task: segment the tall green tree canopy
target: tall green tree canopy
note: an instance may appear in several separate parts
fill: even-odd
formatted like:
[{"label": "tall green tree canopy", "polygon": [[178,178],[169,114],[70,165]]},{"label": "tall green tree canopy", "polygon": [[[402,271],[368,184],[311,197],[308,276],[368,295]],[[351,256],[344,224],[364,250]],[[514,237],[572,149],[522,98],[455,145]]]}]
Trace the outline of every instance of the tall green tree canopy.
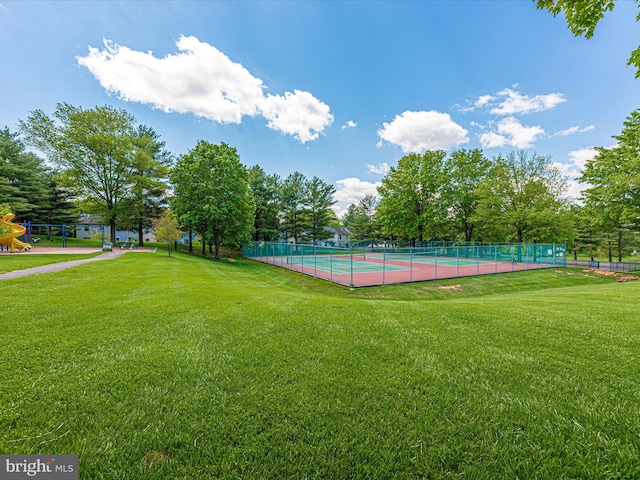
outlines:
[{"label": "tall green tree canopy", "polygon": [[510,153],[496,158],[488,174],[477,188],[478,202],[477,209],[473,219],[478,226],[482,240],[487,241],[548,242],[566,242],[568,237],[572,235],[573,229],[568,203],[563,197],[566,187],[566,180],[558,169],[552,165],[550,158],[534,154],[529,155],[524,151]]},{"label": "tall green tree canopy", "polygon": [[138,231],[139,245],[144,245],[144,229],[152,226],[153,220],[161,217],[167,204],[167,182],[168,173],[173,161],[173,156],[165,147],[166,143],[160,140],[159,134],[151,127],[144,125],[138,125],[135,136],[136,153],[133,158],[133,172],[131,193],[124,207],[125,214],[121,218],[120,225],[124,228]]},{"label": "tall green tree canopy", "polygon": [[472,241],[476,226],[474,219],[478,203],[477,189],[488,173],[491,164],[480,149],[452,151],[446,163],[447,179],[444,191],[445,199],[449,212],[448,218],[453,222],[451,230],[455,238],[460,232],[466,242]]},{"label": "tall green tree canopy", "polygon": [[379,219],[386,234],[405,239],[416,241],[429,240],[441,234],[444,222],[447,214],[446,207],[442,200],[445,170],[444,169],[446,153],[442,151],[428,151],[422,154],[410,154],[400,159],[396,168],[392,167],[387,175],[382,179],[382,184],[378,189],[380,200],[378,211]]},{"label": "tall green tree canopy", "polygon": [[250,240],[254,227],[255,201],[249,185],[249,175],[245,166],[241,164],[236,149],[224,143],[217,145],[201,140],[193,150],[180,158],[170,173],[170,180],[174,187],[175,196],[172,200],[172,205],[182,225],[188,229],[192,229],[203,237],[203,249],[205,241],[215,247],[215,258],[219,260],[219,250],[221,245],[237,246],[244,241]]},{"label": "tall green tree canopy", "polygon": [[0,201],[9,204],[17,217],[22,220],[29,220],[33,223],[74,223],[77,219],[77,213],[69,201],[67,193],[58,184],[54,177],[54,173],[44,165],[43,161],[34,154],[25,151],[25,147],[19,139],[17,133],[11,133],[6,127],[0,133]]},{"label": "tall green tree canopy", "polygon": [[343,220],[344,225],[352,232],[351,238],[355,240],[368,240],[373,241],[377,239],[381,236],[380,226],[378,221],[377,212],[379,204],[379,200],[375,195],[367,194],[360,201],[357,205],[353,204],[349,206]]},{"label": "tall green tree canopy", "polygon": [[256,165],[248,169],[250,187],[253,193],[256,205],[256,209],[254,225],[254,240],[259,241],[276,241],[278,238],[279,227],[280,221],[279,217],[280,207],[280,194],[279,185],[280,179],[278,175],[267,175],[260,166]]},{"label": "tall green tree canopy", "polygon": [[283,234],[285,239],[293,238],[295,242],[307,239],[308,219],[306,205],[307,186],[308,179],[301,173],[296,171],[283,180],[280,184],[280,193],[281,217],[280,230]]},{"label": "tall green tree canopy", "polygon": [[583,193],[585,208],[593,218],[597,226],[612,233],[621,231],[628,228],[640,231],[640,108],[630,114],[624,122],[621,134],[612,138],[617,139],[617,146],[610,148],[596,147],[597,155],[586,163],[585,169],[580,180],[590,186]]},{"label": "tall green tree canopy", "polygon": [[87,110],[64,103],[57,105],[52,119],[40,110],[33,111],[26,121],[20,121],[19,126],[27,142],[45,153],[50,161],[59,168],[61,185],[68,188],[106,222],[111,226],[111,241],[115,241],[116,222],[120,217],[129,215],[127,210],[138,175],[136,160],[141,149],[137,139],[134,117],[123,110],[108,106],[101,106]]},{"label": "tall green tree canopy", "polygon": [[[615,0],[535,0],[537,8],[547,10],[555,16],[563,12],[567,23],[567,24],[572,33],[576,36],[584,36],[588,39],[594,35],[595,29],[600,20],[604,17],[605,13],[614,9],[615,4]],[[636,68],[636,78],[640,78],[640,47],[638,47],[631,54],[627,64]],[[637,20],[640,21],[640,13],[637,14]],[[640,0],[635,1],[640,7]]]},{"label": "tall green tree canopy", "polygon": [[331,185],[326,183],[315,175],[311,180],[306,183],[306,191],[305,200],[308,219],[308,234],[312,242],[328,239],[333,234],[325,229],[330,223],[333,218],[332,213],[331,206],[336,203],[333,197],[336,189]]}]

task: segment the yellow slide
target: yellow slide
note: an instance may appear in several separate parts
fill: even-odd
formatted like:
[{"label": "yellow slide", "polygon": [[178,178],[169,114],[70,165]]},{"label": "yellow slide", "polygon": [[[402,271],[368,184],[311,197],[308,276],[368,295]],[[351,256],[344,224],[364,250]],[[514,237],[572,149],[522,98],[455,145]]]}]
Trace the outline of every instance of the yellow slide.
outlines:
[{"label": "yellow slide", "polygon": [[22,250],[31,248],[30,243],[24,243],[16,238],[25,234],[26,228],[23,226],[12,223],[11,221],[15,216],[12,212],[2,217],[0,215],[0,244],[8,247],[12,252],[16,249]]}]

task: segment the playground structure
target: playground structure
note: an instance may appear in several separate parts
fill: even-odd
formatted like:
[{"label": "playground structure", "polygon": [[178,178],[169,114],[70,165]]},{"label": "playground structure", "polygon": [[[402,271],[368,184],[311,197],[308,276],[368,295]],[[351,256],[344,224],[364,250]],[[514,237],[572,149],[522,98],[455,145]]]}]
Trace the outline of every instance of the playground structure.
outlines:
[{"label": "playground structure", "polygon": [[11,222],[15,216],[12,212],[4,216],[0,216],[0,245],[7,248],[12,252],[17,249],[20,250],[31,249],[31,244],[17,239],[20,237],[25,236],[27,229],[25,226]]}]

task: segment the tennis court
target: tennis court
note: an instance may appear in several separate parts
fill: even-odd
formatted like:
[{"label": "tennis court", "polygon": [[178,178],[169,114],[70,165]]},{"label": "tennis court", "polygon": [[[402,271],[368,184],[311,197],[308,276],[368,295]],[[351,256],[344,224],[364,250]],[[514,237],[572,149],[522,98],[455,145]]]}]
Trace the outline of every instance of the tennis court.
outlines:
[{"label": "tennis court", "polygon": [[382,285],[518,271],[562,266],[566,266],[566,246],[562,244],[441,244],[436,248],[360,248],[356,249],[295,244],[255,242],[243,245],[243,257],[274,265],[350,287]]}]

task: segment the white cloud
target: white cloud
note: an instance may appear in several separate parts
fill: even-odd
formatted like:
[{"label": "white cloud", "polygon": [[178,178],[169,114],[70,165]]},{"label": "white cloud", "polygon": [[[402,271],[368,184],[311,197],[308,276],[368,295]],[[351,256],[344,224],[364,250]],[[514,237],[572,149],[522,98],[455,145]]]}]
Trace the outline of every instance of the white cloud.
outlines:
[{"label": "white cloud", "polygon": [[293,136],[303,143],[316,138],[333,120],[329,107],[308,93],[297,90],[280,95],[263,95],[264,86],[262,80],[255,77],[240,64],[232,61],[218,49],[192,36],[182,37],[175,43],[180,53],[158,58],[151,53],[139,52],[104,40],[105,50],[89,47],[88,55],[77,57],[78,64],[86,66],[106,90],[117,94],[122,100],[147,104],[167,112],[189,113],[221,123],[240,123],[244,115],[254,116],[261,114],[267,119],[268,127]]},{"label": "white cloud", "polygon": [[[567,101],[562,93],[554,93],[543,95],[533,95],[535,96],[524,95],[510,88],[506,88],[494,95],[482,95],[472,104],[474,106],[463,110],[468,111],[478,108],[490,107],[489,113],[500,116],[531,113],[545,111],[553,108],[559,104]],[[517,89],[517,83],[512,87]]]},{"label": "white cloud", "polygon": [[520,121],[513,117],[508,117],[499,121],[497,125],[497,131],[493,131],[481,134],[479,139],[483,148],[494,148],[509,145],[513,147],[522,149],[531,148],[535,140],[545,133],[541,126],[523,126]]},{"label": "white cloud", "polygon": [[583,172],[587,162],[596,156],[598,152],[592,147],[587,147],[578,150],[570,151],[568,154],[571,164],[575,166],[577,170]]},{"label": "white cloud", "polygon": [[494,132],[490,132],[479,135],[479,139],[483,148],[496,148],[501,147],[509,143],[507,138]]},{"label": "white cloud", "polygon": [[384,162],[377,165],[367,164],[366,165],[367,168],[370,173],[383,174],[383,175],[389,172],[390,170],[390,166],[385,162]]},{"label": "white cloud", "polygon": [[495,115],[509,115],[538,112],[548,110],[553,108],[557,105],[566,101],[563,95],[559,93],[553,93],[545,95],[539,95],[531,96],[523,95],[513,90],[506,88],[497,94],[496,98],[503,98],[499,102],[496,107],[492,108],[489,112]]},{"label": "white cloud", "polygon": [[329,106],[320,101],[308,92],[294,90],[294,93],[286,92],[284,96],[278,95],[267,95],[260,107],[262,113],[268,120],[268,127],[286,134],[290,134],[302,143],[317,139],[320,133],[333,122],[333,116],[329,112]]},{"label": "white cloud", "polygon": [[351,128],[355,128],[357,125],[357,123],[351,120],[349,120],[340,128],[344,129]]},{"label": "white cloud", "polygon": [[579,128],[581,127],[575,126],[571,127],[564,130],[559,131],[552,135],[552,137],[561,136],[566,136],[571,135],[577,133],[581,133],[589,131],[594,130],[596,126],[590,125],[581,129]]},{"label": "white cloud", "polygon": [[395,119],[389,123],[383,123],[383,128],[377,131],[380,138],[388,143],[400,146],[405,153],[413,152],[418,153],[427,150],[449,149],[468,142],[467,131],[452,120],[449,114],[432,111],[406,111],[400,115],[396,115]]},{"label": "white cloud", "polygon": [[597,153],[595,149],[591,147],[581,149],[568,152],[569,162],[565,163],[554,162],[554,166],[560,170],[565,177],[567,177],[567,183],[568,189],[565,195],[567,198],[579,199],[582,193],[588,186],[579,182],[578,179],[584,170],[586,163],[593,158],[594,158]]},{"label": "white cloud", "polygon": [[479,108],[481,108],[485,106],[495,99],[495,97],[491,95],[482,95],[474,103],[474,107]]},{"label": "white cloud", "polygon": [[365,196],[369,194],[376,195],[377,197],[377,187],[381,185],[381,182],[376,182],[374,183],[361,180],[357,178],[352,177],[335,181],[336,187],[336,191],[333,198],[338,202],[348,205],[353,203],[357,203]]}]

